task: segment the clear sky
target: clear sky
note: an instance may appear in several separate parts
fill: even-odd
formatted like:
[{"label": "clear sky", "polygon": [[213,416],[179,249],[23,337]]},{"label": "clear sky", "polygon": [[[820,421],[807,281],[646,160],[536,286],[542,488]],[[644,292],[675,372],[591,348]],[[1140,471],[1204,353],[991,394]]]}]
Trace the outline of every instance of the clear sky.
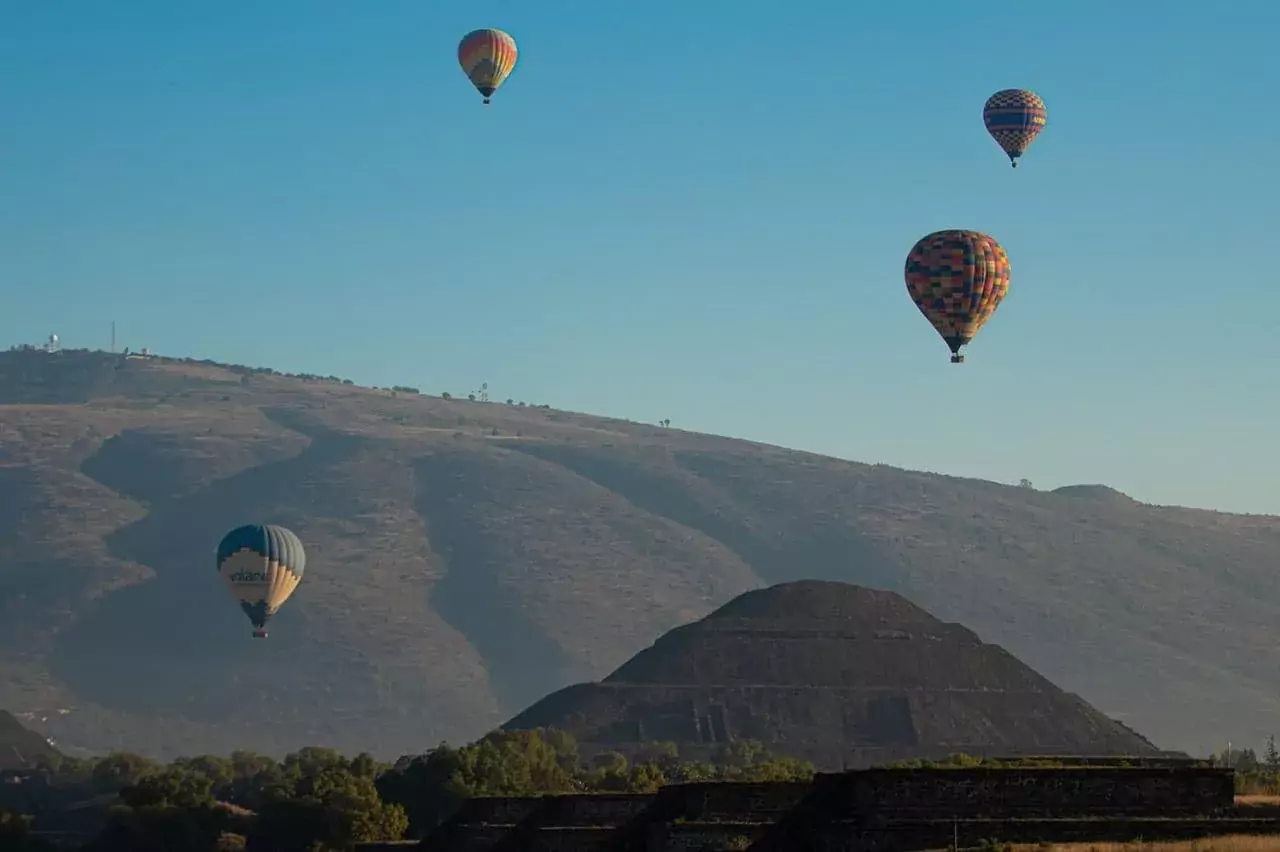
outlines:
[{"label": "clear sky", "polygon": [[[1216,6],[1166,0],[1047,3],[857,3],[846,0],[496,0],[487,4],[341,0],[61,2],[0,0],[0,342],[37,341],[56,331],[66,346],[107,348],[112,318],[122,346],[462,394],[487,381],[492,395],[760,440],[861,460],[1051,487],[1100,481],[1152,502],[1278,513],[1280,257],[1280,75],[1274,55],[1280,3],[1239,0]],[[1012,260],[1011,293],[959,365],[909,300],[902,280],[903,257],[922,234],[952,226],[990,232]],[[1047,101],[1049,125],[1015,171],[984,131],[980,108],[993,90],[1030,87]],[[519,66],[486,110],[455,62],[458,37],[481,25],[509,29],[521,46]]]}]

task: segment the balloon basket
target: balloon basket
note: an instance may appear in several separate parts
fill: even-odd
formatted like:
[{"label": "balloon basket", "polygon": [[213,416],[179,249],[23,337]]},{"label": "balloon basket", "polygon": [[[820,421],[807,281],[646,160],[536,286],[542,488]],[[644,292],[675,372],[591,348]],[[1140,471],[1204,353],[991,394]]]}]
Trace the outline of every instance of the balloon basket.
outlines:
[{"label": "balloon basket", "polygon": [[960,354],[953,354],[951,357],[951,363],[956,364],[964,363],[964,356]]}]

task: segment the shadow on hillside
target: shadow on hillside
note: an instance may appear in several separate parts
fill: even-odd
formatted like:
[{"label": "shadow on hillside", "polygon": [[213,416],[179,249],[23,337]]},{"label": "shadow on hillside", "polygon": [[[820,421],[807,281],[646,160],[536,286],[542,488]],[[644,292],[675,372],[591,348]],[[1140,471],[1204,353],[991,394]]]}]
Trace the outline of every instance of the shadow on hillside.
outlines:
[{"label": "shadow on hillside", "polygon": [[416,460],[415,469],[419,484],[414,506],[425,524],[431,547],[446,566],[443,575],[434,585],[430,595],[433,608],[449,625],[464,635],[481,656],[489,673],[489,682],[504,716],[518,712],[544,695],[547,683],[564,683],[569,664],[563,651],[523,614],[519,590],[510,593],[499,584],[495,571],[506,555],[492,545],[467,513],[472,504],[454,484],[475,481],[484,475],[484,460],[453,454],[436,454]]},{"label": "shadow on hillside", "polygon": [[[9,648],[28,653],[44,644],[48,634],[59,627],[81,603],[85,586],[92,581],[93,571],[88,566],[63,559],[49,559],[38,561],[5,561],[0,569],[0,648]],[[33,620],[33,613],[40,615]]]},{"label": "shadow on hillside", "polygon": [[106,546],[113,557],[150,566],[157,575],[152,581],[117,591],[101,600],[62,635],[51,660],[51,669],[83,698],[110,707],[144,713],[182,709],[185,717],[213,722],[231,720],[246,709],[272,704],[271,717],[281,720],[314,712],[314,706],[305,707],[298,695],[281,695],[277,688],[281,664],[295,669],[313,667],[324,678],[326,661],[314,660],[316,628],[309,624],[303,606],[286,606],[276,617],[269,642],[253,641],[249,624],[217,577],[214,558],[220,536],[238,524],[260,521],[295,523],[304,517],[296,507],[307,506],[307,514],[340,514],[351,507],[322,505],[305,484],[315,471],[351,458],[360,440],[343,436],[323,436],[294,458],[253,468],[188,496],[156,504],[145,518],[106,537]]},{"label": "shadow on hillside", "polygon": [[0,543],[8,543],[16,541],[18,535],[24,524],[30,521],[29,515],[38,517],[39,508],[32,499],[38,494],[39,479],[30,468],[25,466],[13,467],[0,467]]},{"label": "shadow on hillside", "polygon": [[148,429],[126,429],[104,441],[98,451],[84,460],[79,467],[81,473],[123,495],[147,503],[156,503],[171,499],[190,490],[192,481],[201,479],[203,458],[184,458],[183,452],[192,437]]},{"label": "shadow on hillside", "polygon": [[[794,516],[782,500],[767,506],[752,505],[731,490],[734,478],[719,477],[708,465],[697,466],[699,455],[680,453],[681,460],[692,472],[671,464],[656,466],[654,462],[570,446],[543,444],[514,444],[509,447],[564,468],[622,496],[638,508],[697,531],[723,544],[771,584],[801,579],[833,580],[904,593],[906,582],[875,543],[847,524],[827,527]],[[806,528],[804,535],[794,535],[796,527]]]},{"label": "shadow on hillside", "polygon": [[[48,508],[39,474],[27,466],[0,467],[0,647],[30,650],[37,642],[32,630],[40,633],[57,628],[57,620],[68,616],[77,605],[91,571],[87,566],[65,558],[59,548],[48,546]],[[42,614],[38,624],[33,624],[32,613]]]}]

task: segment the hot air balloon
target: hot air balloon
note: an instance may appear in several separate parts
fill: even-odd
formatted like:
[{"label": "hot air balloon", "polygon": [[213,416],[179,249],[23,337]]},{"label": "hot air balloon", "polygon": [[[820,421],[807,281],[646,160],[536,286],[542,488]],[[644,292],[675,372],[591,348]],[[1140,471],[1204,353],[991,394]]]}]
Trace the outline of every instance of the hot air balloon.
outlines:
[{"label": "hot air balloon", "polygon": [[224,536],[217,549],[217,565],[218,573],[253,624],[253,637],[267,638],[266,624],[297,588],[304,573],[306,558],[302,543],[294,533],[283,527],[271,525],[245,525],[232,530]]},{"label": "hot air balloon", "polygon": [[518,52],[515,40],[507,33],[499,29],[486,28],[473,31],[464,36],[458,47],[458,58],[460,66],[471,82],[482,95],[484,104],[489,104],[491,97],[512,71],[517,61]]},{"label": "hot air balloon", "polygon": [[983,119],[987,130],[1009,157],[1013,167],[1017,167],[1017,159],[1022,156],[1033,141],[1046,125],[1047,113],[1043,100],[1032,91],[1023,89],[1006,89],[997,92],[989,97],[984,106]]},{"label": "hot air balloon", "polygon": [[1005,250],[990,236],[970,230],[945,230],[929,234],[918,241],[907,256],[905,270],[907,289],[913,301],[951,349],[951,363],[962,363],[965,357],[959,353],[960,347],[968,344],[993,314],[1008,291],[1010,280],[1010,264]]}]

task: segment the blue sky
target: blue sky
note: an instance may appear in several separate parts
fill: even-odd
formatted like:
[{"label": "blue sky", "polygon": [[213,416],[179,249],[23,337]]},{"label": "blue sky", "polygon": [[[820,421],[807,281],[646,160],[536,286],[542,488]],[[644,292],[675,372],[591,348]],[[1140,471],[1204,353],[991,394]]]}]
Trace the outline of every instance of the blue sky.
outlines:
[{"label": "blue sky", "polygon": [[[487,380],[493,395],[771,442],[861,460],[1037,485],[1106,482],[1143,500],[1277,514],[1280,286],[1273,258],[1280,213],[1279,121],[1270,35],[1280,29],[1280,4],[1237,0],[1228,13],[1185,2],[917,3],[565,0],[440,4],[420,0],[70,3],[6,0],[0,11],[0,341],[37,341],[55,330],[67,346],[107,347],[113,318],[123,346],[462,393]],[[1013,263],[1011,294],[958,367],[904,292],[902,259],[920,235],[949,226],[985,230],[1003,243]],[[1048,103],[1049,125],[1015,172],[981,126],[984,98],[1000,87],[1031,87]],[[507,28],[521,45],[520,65],[486,110],[455,64],[457,38],[479,25]]]}]

